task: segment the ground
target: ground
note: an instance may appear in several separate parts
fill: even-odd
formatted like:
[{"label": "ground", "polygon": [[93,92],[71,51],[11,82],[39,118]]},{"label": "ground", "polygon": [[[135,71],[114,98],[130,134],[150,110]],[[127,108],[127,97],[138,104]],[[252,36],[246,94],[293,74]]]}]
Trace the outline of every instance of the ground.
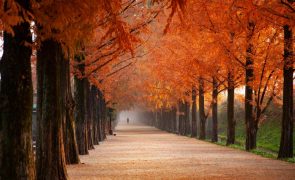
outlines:
[{"label": "ground", "polygon": [[267,180],[274,179],[290,180],[295,179],[295,165],[290,163],[277,160],[269,159],[247,152],[236,149],[225,147],[191,138],[168,133],[154,128],[142,125],[119,125],[116,130],[116,136],[109,136],[106,141],[95,147],[95,150],[91,150],[89,155],[80,156],[82,164],[67,166],[69,178],[74,180],[93,179],[211,179],[221,180],[230,179],[259,179],[263,179]]}]

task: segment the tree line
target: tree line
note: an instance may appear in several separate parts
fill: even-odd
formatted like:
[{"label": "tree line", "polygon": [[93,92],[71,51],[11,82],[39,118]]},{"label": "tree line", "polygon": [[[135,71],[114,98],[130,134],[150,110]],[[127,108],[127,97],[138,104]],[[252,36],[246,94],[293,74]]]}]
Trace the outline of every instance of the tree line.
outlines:
[{"label": "tree line", "polygon": [[[106,137],[108,127],[107,110],[110,104],[117,103],[119,107],[126,107],[127,101],[145,106],[151,109],[170,109],[157,114],[163,119],[158,122],[157,127],[172,131],[178,128],[182,135],[191,132],[195,137],[199,128],[199,139],[206,139],[205,125],[207,117],[212,113],[212,122],[213,141],[217,141],[218,117],[217,119],[218,95],[224,91],[228,91],[228,144],[234,143],[235,133],[234,107],[235,91],[237,87],[245,87],[245,98],[246,150],[256,148],[256,137],[261,116],[270,102],[283,94],[282,134],[279,157],[284,158],[293,156],[293,47],[294,8],[292,0],[280,1],[249,1],[230,0],[219,3],[212,1],[197,0],[189,1],[181,0],[143,1],[73,0],[69,2],[65,0],[56,1],[46,0],[3,0],[0,5],[0,28],[3,33],[3,54],[0,64],[1,81],[0,98],[1,159],[0,174],[2,179],[67,179],[66,163],[79,163],[78,154],[85,154]],[[33,104],[32,55],[36,57],[37,87],[37,124],[36,161],[34,158],[32,146],[32,108]],[[192,107],[192,125],[188,123],[190,103]],[[198,104],[200,124],[196,124],[196,108]],[[148,24],[157,36],[149,37]],[[176,125],[177,108],[180,113],[178,127]],[[137,64],[139,58],[149,59]],[[147,55],[146,50],[153,50]],[[158,23],[154,23],[154,19],[158,19]]]},{"label": "tree line", "polygon": [[[105,140],[111,125],[108,115],[111,104],[107,98],[106,91],[101,87],[105,80],[127,67],[125,61],[120,58],[126,54],[132,54],[140,42],[139,32],[154,20],[160,8],[179,5],[175,1],[159,2],[155,11],[150,6],[154,2],[138,1],[133,0],[125,1],[90,0],[85,1],[75,0],[70,2],[63,0],[59,1],[43,0],[39,1],[31,0],[5,0],[0,2],[0,28],[3,41],[3,54],[0,64],[1,81],[0,98],[0,120],[1,144],[0,179],[67,179],[66,164],[76,164],[80,162],[78,155],[84,155],[101,141]],[[32,142],[32,121],[33,95],[32,66],[34,57],[36,58],[37,90],[37,122],[36,155],[34,157]],[[137,13],[140,17],[135,23],[129,20]]]},{"label": "tree line", "polygon": [[[212,117],[210,128],[213,135],[211,140],[215,143],[218,139],[218,106],[221,99],[226,96],[227,108],[227,145],[235,144],[235,136],[236,120],[234,116],[235,100],[243,102],[245,115],[244,119],[246,136],[245,149],[250,150],[255,149],[257,145],[257,133],[261,124],[267,119],[266,113],[272,103],[282,108],[281,125],[281,138],[278,158],[284,158],[293,157],[293,143],[294,109],[293,104],[294,86],[293,82],[294,78],[294,1],[247,1],[231,0],[220,2],[200,0],[186,1],[184,14],[180,15],[173,19],[167,18],[170,23],[168,28],[161,21],[154,25],[155,38],[151,38],[147,46],[150,52],[135,69],[130,72],[132,78],[120,78],[128,87],[118,86],[113,82],[112,87],[116,87],[113,93],[125,94],[126,89],[135,94],[132,98],[135,104],[142,105],[155,112],[153,125],[161,129],[185,135],[189,134],[200,139],[206,139],[206,125],[208,121],[208,117]],[[122,97],[113,95],[114,100],[123,104]],[[165,29],[164,36],[160,29]],[[132,92],[135,87],[137,92]]]}]

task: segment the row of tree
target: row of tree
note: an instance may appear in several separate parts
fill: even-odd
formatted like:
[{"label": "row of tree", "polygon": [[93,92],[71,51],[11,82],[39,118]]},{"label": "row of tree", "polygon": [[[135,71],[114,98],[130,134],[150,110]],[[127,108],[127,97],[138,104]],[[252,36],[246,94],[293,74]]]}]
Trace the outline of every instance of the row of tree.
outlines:
[{"label": "row of tree", "polygon": [[[293,126],[294,122],[293,107],[294,41],[294,1],[287,0],[283,1],[250,1],[228,0],[220,2],[201,0],[187,1],[185,8],[185,13],[173,19],[168,18],[169,22],[169,28],[161,22],[166,18],[159,19],[160,22],[153,25],[155,36],[150,38],[150,42],[146,46],[149,53],[135,68],[130,70],[130,77],[118,77],[122,81],[120,85],[110,82],[115,90],[112,95],[113,100],[123,104],[125,99],[117,94],[122,94],[134,101],[133,104],[137,104],[158,112],[157,116],[164,120],[157,122],[157,127],[170,131],[174,130],[177,123],[180,135],[191,134],[195,137],[199,128],[199,139],[206,139],[206,133],[205,128],[207,117],[212,116],[212,141],[217,141],[218,119],[217,115],[218,109],[218,102],[225,96],[227,103],[227,144],[233,144],[235,140],[235,129],[236,121],[234,115],[235,100],[244,101],[246,142],[245,147],[248,151],[256,148],[257,133],[262,122],[267,119],[265,113],[272,103],[282,108],[282,126],[279,158],[293,157]],[[193,123],[189,124],[188,117],[189,109],[191,109]],[[199,110],[199,124],[196,123],[196,113],[197,105]],[[177,110],[180,119],[175,124],[175,109]],[[162,36],[160,29],[165,29],[166,36]],[[132,92],[132,97],[128,92]]]},{"label": "row of tree", "polygon": [[[93,149],[95,145],[106,138],[107,131],[111,125],[107,105],[111,105],[107,99],[107,91],[101,87],[105,80],[128,66],[128,61],[120,58],[128,53],[134,54],[135,45],[140,44],[139,33],[159,14],[159,10],[153,11],[167,5],[178,6],[178,1],[169,1],[161,3],[153,9],[150,7],[154,2],[132,0],[124,1],[90,0],[85,1],[75,0],[70,2],[66,0],[55,1],[49,0],[5,0],[0,2],[0,28],[3,41],[3,54],[0,64],[1,81],[0,98],[0,120],[1,144],[0,179],[67,179],[66,164],[79,163],[79,154],[88,154],[88,149]],[[36,159],[34,156],[32,142],[32,119],[33,97],[32,62],[36,59],[37,88],[37,120]],[[130,21],[135,15],[139,17],[134,21]]]},{"label": "row of tree", "polygon": [[[102,93],[98,88],[90,84],[87,78],[75,77],[74,98],[72,95],[72,90],[70,70],[70,61],[65,55],[60,43],[54,40],[50,40],[42,41],[41,47],[37,51],[37,126],[36,149],[36,159],[33,155],[32,142],[32,124],[33,90],[31,74],[31,48],[21,43],[24,37],[31,41],[31,35],[29,23],[22,23],[14,27],[14,35],[4,32],[4,36],[3,57],[1,61],[3,70],[1,73],[1,94],[3,106],[1,110],[1,177],[4,179],[36,179],[66,179],[67,177],[65,165],[79,163],[79,154],[88,154],[88,150],[95,148],[93,147],[106,138],[107,127],[108,123],[106,103]],[[36,160],[36,172],[35,169],[35,158]],[[78,56],[74,59],[79,59]]]},{"label": "row of tree", "polygon": [[[170,118],[172,122],[161,121],[161,127],[175,128],[175,108],[181,109],[180,127],[182,135],[198,129],[194,118],[192,125],[193,129],[189,128],[188,119],[189,106],[196,107],[198,98],[200,119],[200,138],[205,139],[204,126],[212,108],[214,135],[216,141],[218,95],[224,91],[228,92],[228,104],[229,144],[234,142],[234,130],[235,122],[233,114],[235,91],[238,87],[245,88],[245,120],[247,131],[246,149],[255,149],[257,131],[265,110],[269,103],[283,96],[282,136],[279,157],[293,157],[292,135],[293,131],[293,46],[294,5],[292,0],[251,1],[235,0],[228,0],[221,2],[198,0],[187,1],[183,0],[144,1],[130,0],[123,1],[91,0],[54,1],[50,0],[3,0],[0,5],[0,27],[3,34],[3,56],[0,62],[1,84],[0,96],[1,140],[1,179],[67,179],[65,162],[78,162],[77,153],[84,154],[105,137],[107,127],[106,112],[106,105],[115,103],[122,108],[136,104],[152,109],[171,108],[173,112],[162,115]],[[37,116],[38,126],[36,166],[34,161],[32,147],[32,97],[33,93],[31,61],[32,54],[37,57]],[[72,94],[70,72],[75,76],[74,98]],[[153,37],[149,36],[147,25],[151,25]],[[178,18],[171,18],[176,12],[180,12]],[[159,23],[153,23],[156,17]],[[164,28],[166,35],[161,34]],[[193,107],[193,118],[196,113]],[[164,6],[170,7],[167,11]]]},{"label": "row of tree", "polygon": [[[167,94],[167,87],[176,87],[178,91],[173,90],[168,93],[177,93],[179,96],[170,96],[170,101],[178,102],[177,98],[182,97],[183,103],[192,102],[193,126],[195,125],[196,90],[198,95],[199,104],[200,132],[200,139],[205,139],[205,122],[210,113],[212,117],[212,141],[217,141],[217,109],[218,95],[223,91],[227,91],[227,118],[228,123],[227,144],[235,143],[235,127],[234,110],[235,88],[237,91],[244,89],[243,98],[245,109],[246,141],[245,146],[247,150],[256,149],[256,139],[259,126],[265,118],[264,114],[271,103],[275,101],[278,105],[282,104],[282,121],[281,142],[278,158],[293,157],[293,126],[294,122],[293,107],[293,71],[294,57],[293,53],[294,7],[294,1],[275,1],[265,2],[255,1],[251,2],[235,1],[227,1],[220,3],[197,0],[189,3],[188,11],[194,22],[188,25],[188,30],[173,31],[173,27],[163,42],[170,50],[155,56],[170,57],[166,54],[172,54],[182,60],[174,62],[161,59],[164,68],[157,73],[164,81],[157,82],[157,87],[165,89],[159,92]],[[168,74],[179,72],[175,77],[182,76],[184,82],[178,84],[172,83],[166,83],[172,81],[174,77]],[[182,48],[170,46],[172,37],[174,42],[178,42]],[[156,101],[161,100],[162,95],[154,97]],[[180,112],[187,112],[179,106]],[[192,97],[190,101],[188,94]],[[269,21],[270,17],[274,21]],[[184,119],[187,119],[185,114]]]}]

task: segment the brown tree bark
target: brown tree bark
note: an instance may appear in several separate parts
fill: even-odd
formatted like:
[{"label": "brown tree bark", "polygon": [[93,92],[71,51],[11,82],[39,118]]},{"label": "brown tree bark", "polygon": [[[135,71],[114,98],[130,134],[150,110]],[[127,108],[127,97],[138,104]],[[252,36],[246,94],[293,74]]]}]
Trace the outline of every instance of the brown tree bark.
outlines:
[{"label": "brown tree bark", "polygon": [[254,76],[253,67],[254,61],[253,63],[253,58],[251,57],[253,52],[253,46],[251,43],[251,39],[253,35],[255,27],[255,26],[254,22],[249,22],[248,25],[248,32],[249,30],[247,37],[249,44],[248,43],[246,62],[246,73],[245,100],[245,113],[246,133],[246,150],[251,150],[255,148],[256,148],[256,139],[257,131],[258,127],[255,124],[253,114],[253,107],[252,103],[253,99],[253,90],[252,85]]},{"label": "brown tree bark", "polygon": [[284,70],[283,78],[284,76],[283,95],[283,106],[282,125],[281,136],[280,147],[279,151],[278,158],[289,158],[293,157],[293,125],[294,121],[293,116],[294,116],[293,103],[293,63],[294,63],[293,56],[293,38],[292,27],[288,25],[285,25],[284,28]]},{"label": "brown tree bark", "polygon": [[170,111],[170,116],[171,118],[170,123],[171,133],[174,133],[175,131],[175,109],[173,106],[172,109]]},{"label": "brown tree bark", "polygon": [[184,105],[185,111],[185,118],[184,116],[185,120],[185,135],[187,135],[191,134],[191,126],[189,116],[190,110],[190,106],[189,102],[185,102],[185,107]]},{"label": "brown tree bark", "polygon": [[234,117],[234,91],[235,87],[234,86],[233,76],[230,71],[228,74],[228,80],[227,78],[228,85],[227,94],[228,92],[227,99],[227,140],[226,145],[234,144],[235,142],[235,127],[236,123]]},{"label": "brown tree bark", "polygon": [[179,134],[181,135],[185,135],[185,116],[184,118],[185,110],[184,106],[185,104],[181,101],[179,101]]},{"label": "brown tree bark", "polygon": [[38,90],[42,89],[43,90],[38,92],[38,98],[41,98],[38,105],[42,106],[38,108],[39,119],[38,120],[39,126],[37,144],[39,145],[37,153],[37,178],[41,180],[44,179],[67,179],[66,163],[64,151],[63,137],[62,122],[62,109],[61,84],[65,82],[60,82],[61,70],[62,52],[61,45],[57,42],[53,40],[46,40],[42,42],[39,52],[38,50],[38,73],[41,73],[40,78],[43,78],[38,82],[42,82],[42,84],[38,84]]},{"label": "brown tree bark", "polygon": [[213,101],[212,108],[212,139],[211,137],[212,142],[217,142],[218,140],[218,109],[217,110],[218,106],[218,85],[217,81],[215,77],[213,77],[213,84],[212,101]]},{"label": "brown tree bark", "polygon": [[197,137],[197,123],[196,108],[196,89],[194,86],[192,89],[192,130],[191,137]]},{"label": "brown tree bark", "polygon": [[91,96],[90,88],[90,84],[88,80],[89,79],[85,79],[86,83],[85,83],[86,101],[86,114],[87,126],[87,130],[88,148],[89,150],[94,149],[93,136],[93,119],[92,114],[93,106]]},{"label": "brown tree bark", "polygon": [[[1,123],[0,132],[2,135],[0,167],[1,170],[0,175],[0,179],[35,179],[35,170],[32,146],[32,113],[33,99],[32,94],[33,94],[30,57],[32,52],[31,47],[24,44],[25,41],[32,42],[29,22],[23,22],[13,27],[14,32],[14,36],[5,32],[4,33],[3,56],[1,62],[1,69],[0,110],[0,119]],[[22,8],[29,9],[29,1],[19,1],[18,2]]]},{"label": "brown tree bark", "polygon": [[174,133],[177,133],[178,128],[177,125],[177,107],[174,107]]},{"label": "brown tree bark", "polygon": [[169,118],[168,125],[170,134],[171,133],[173,133],[173,126],[174,122],[173,118],[174,120],[173,113],[173,108],[171,109],[169,109]]},{"label": "brown tree bark", "polygon": [[107,109],[105,100],[102,94],[102,102],[101,100],[102,108],[102,140],[105,140],[107,137],[107,120],[108,122],[107,115]]},{"label": "brown tree bark", "polygon": [[62,73],[61,78],[62,86],[65,90],[62,90],[63,103],[64,108],[63,113],[64,118],[63,122],[64,144],[65,153],[66,159],[66,163],[69,164],[77,164],[80,162],[79,157],[79,153],[76,138],[75,126],[74,113],[75,102],[74,101],[72,95],[70,76],[70,64],[69,59],[63,59],[61,62]]},{"label": "brown tree bark", "polygon": [[[75,110],[76,130],[76,134],[77,142],[79,153],[80,155],[84,155],[89,153],[88,150],[88,142],[87,131],[86,102],[87,95],[85,91],[86,81],[86,80],[83,76],[82,78],[75,76],[75,89],[74,96],[76,105],[75,106]],[[85,66],[82,62],[78,67],[80,72],[84,75]],[[81,56],[76,55],[75,58],[77,62],[81,62],[85,59],[84,58],[81,54]]]},{"label": "brown tree bark", "polygon": [[99,129],[99,124],[97,123],[99,123],[98,100],[98,91],[96,87],[92,85],[91,88],[91,100],[90,98],[92,105],[92,112],[91,110],[93,121],[93,143],[94,145],[98,145],[99,143],[99,132],[98,127]]},{"label": "brown tree bark", "polygon": [[205,110],[204,93],[204,80],[201,78],[200,77],[199,84],[199,113],[200,119],[199,117],[200,121],[200,132],[199,139],[203,139],[202,140],[206,138],[206,123]]},{"label": "brown tree bark", "polygon": [[98,117],[99,115],[98,120],[98,131],[99,141],[103,141],[103,134],[102,130],[103,131],[102,127],[103,111],[103,103],[102,105],[103,96],[100,90],[98,88]]}]

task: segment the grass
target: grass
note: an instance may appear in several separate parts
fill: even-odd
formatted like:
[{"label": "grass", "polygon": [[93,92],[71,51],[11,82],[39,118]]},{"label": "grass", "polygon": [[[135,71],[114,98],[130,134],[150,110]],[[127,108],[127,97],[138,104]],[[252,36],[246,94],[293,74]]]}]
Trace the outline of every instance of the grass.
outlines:
[{"label": "grass", "polygon": [[[277,159],[279,150],[281,131],[281,108],[276,106],[272,104],[269,108],[265,115],[265,119],[261,124],[260,122],[259,128],[257,134],[257,148],[249,152],[268,158]],[[239,103],[240,102],[235,102],[235,109],[236,129],[235,144],[228,146],[229,147],[242,150],[245,150],[245,128],[244,115],[243,104]],[[226,112],[227,112],[226,107],[226,103],[224,103],[219,106],[218,121],[218,133],[219,141],[214,143],[219,145],[226,146],[227,131]],[[278,159],[281,160],[286,161],[291,163],[295,163],[295,133],[293,133],[293,142],[294,158]],[[207,124],[207,133],[210,132],[211,125]],[[210,134],[205,141],[211,142]],[[192,137],[189,133],[186,137]],[[211,121],[210,117],[207,122]]]},{"label": "grass", "polygon": [[[253,153],[268,158],[277,159],[279,149],[281,132],[281,109],[272,105],[267,112],[264,122],[261,123],[257,134],[257,149],[250,151]],[[230,147],[245,150],[244,143],[245,145],[245,128],[243,108],[241,104],[236,103],[235,111],[236,125],[236,142],[234,145],[230,145]],[[226,114],[226,104],[220,105],[219,118],[219,136],[220,142],[216,143],[217,144],[225,146],[226,144],[226,133],[227,129]],[[295,163],[295,158],[290,158],[286,159],[281,159],[291,163]],[[293,148],[295,151],[295,142],[293,142]],[[295,141],[295,134],[293,134],[293,141]]]},{"label": "grass", "polygon": [[[276,152],[270,151],[266,149],[257,147],[259,148],[250,151],[250,152],[261,156],[264,157],[273,159],[286,161],[291,163],[295,163],[295,157],[291,158],[281,159],[277,159],[278,153]],[[244,145],[240,142],[237,141],[235,144],[232,144],[226,147],[230,147],[232,148],[241,150],[246,151]],[[225,139],[222,137],[221,137],[218,142],[214,142],[214,144],[220,145],[222,146],[226,146],[226,139]],[[210,139],[206,139],[206,141],[212,143]]]}]

